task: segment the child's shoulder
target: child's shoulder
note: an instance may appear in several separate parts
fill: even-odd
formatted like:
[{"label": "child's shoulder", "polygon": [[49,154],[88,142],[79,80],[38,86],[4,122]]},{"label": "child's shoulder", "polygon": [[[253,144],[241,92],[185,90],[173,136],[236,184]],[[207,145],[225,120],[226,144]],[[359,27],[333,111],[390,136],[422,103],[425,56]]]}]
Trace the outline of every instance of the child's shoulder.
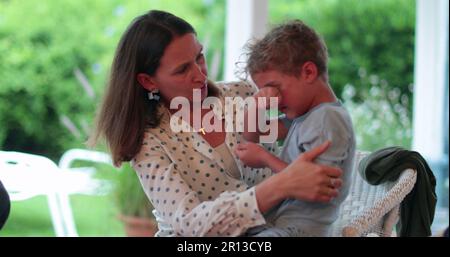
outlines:
[{"label": "child's shoulder", "polygon": [[352,123],[351,118],[348,112],[342,105],[338,104],[327,104],[315,109],[308,114],[305,118],[301,124],[301,126],[297,128],[301,134],[308,134],[315,135],[319,134],[336,133],[353,133],[353,127]]},{"label": "child's shoulder", "polygon": [[351,120],[349,113],[343,105],[339,103],[334,103],[332,104],[324,104],[322,105],[318,108],[314,110],[308,115],[307,119],[310,118],[311,120],[320,121],[324,124],[337,122],[347,122]]}]

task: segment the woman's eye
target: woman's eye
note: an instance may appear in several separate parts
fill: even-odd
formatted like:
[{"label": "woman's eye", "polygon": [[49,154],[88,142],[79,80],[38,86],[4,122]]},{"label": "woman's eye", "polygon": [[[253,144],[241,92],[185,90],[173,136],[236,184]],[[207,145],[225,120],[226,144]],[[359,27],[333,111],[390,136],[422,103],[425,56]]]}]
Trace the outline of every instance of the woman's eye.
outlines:
[{"label": "woman's eye", "polygon": [[184,65],[182,68],[176,71],[177,74],[181,74],[185,72],[187,69],[186,65],[185,67]]},{"label": "woman's eye", "polygon": [[199,62],[203,62],[204,60],[204,54],[202,53],[200,53],[197,58],[198,63]]}]

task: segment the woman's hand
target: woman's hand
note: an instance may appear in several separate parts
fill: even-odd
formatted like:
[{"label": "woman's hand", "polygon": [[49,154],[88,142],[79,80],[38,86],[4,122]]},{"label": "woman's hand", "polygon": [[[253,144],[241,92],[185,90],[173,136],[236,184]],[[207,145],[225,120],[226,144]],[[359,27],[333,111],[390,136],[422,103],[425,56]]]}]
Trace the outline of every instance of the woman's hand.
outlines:
[{"label": "woman's hand", "polygon": [[287,167],[279,173],[265,180],[255,187],[256,197],[260,211],[264,213],[276,205],[281,201],[288,198],[294,198],[300,200],[318,202],[328,202],[338,195],[338,190],[342,184],[340,177],[343,173],[340,169],[313,163],[313,160],[327,150],[330,145],[329,140],[327,142],[301,155]]},{"label": "woman's hand", "polygon": [[327,150],[330,144],[329,141],[301,155],[282,172],[285,176],[284,189],[288,197],[309,201],[329,202],[338,195],[338,190],[342,185],[342,181],[339,177],[343,174],[340,169],[328,166],[313,163],[314,159]]},{"label": "woman's hand", "polygon": [[249,142],[245,142],[247,143],[241,143],[237,145],[234,151],[237,157],[246,165],[253,168],[262,168],[267,166],[265,162],[266,158],[264,157],[269,153],[260,145],[255,143]]}]

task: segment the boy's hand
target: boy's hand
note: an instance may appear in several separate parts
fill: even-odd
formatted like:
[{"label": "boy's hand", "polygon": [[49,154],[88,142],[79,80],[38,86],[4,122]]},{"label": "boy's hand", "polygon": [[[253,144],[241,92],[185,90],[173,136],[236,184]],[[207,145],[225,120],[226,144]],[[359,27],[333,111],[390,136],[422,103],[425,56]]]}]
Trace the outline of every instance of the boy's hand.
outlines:
[{"label": "boy's hand", "polygon": [[[252,97],[254,97],[258,104],[258,107],[262,108],[266,108],[266,109],[270,107],[270,97],[277,97],[279,103],[281,100],[281,94],[279,90],[277,88],[273,87],[265,87],[261,89]],[[266,98],[265,103],[267,104],[264,106],[259,106],[258,98]]]},{"label": "boy's hand", "polygon": [[267,166],[265,162],[266,158],[264,157],[269,153],[260,145],[255,143],[249,142],[245,142],[247,143],[241,143],[237,145],[234,151],[235,153],[242,162],[246,165],[253,168],[263,168]]}]

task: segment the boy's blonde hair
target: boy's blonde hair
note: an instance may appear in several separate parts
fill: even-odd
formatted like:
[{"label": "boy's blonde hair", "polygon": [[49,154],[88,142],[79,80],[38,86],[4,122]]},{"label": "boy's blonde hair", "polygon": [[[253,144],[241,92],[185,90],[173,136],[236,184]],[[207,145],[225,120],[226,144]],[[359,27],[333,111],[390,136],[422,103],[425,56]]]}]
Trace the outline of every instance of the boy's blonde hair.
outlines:
[{"label": "boy's blonde hair", "polygon": [[292,20],[277,26],[270,31],[260,40],[253,43],[249,43],[246,47],[248,60],[245,71],[248,75],[252,75],[269,70],[276,70],[289,75],[298,76],[302,65],[306,62],[311,61],[317,66],[319,75],[325,75],[327,78],[327,65],[328,57],[327,48],[324,42],[321,38],[313,29],[309,27],[303,22],[299,20]]}]

